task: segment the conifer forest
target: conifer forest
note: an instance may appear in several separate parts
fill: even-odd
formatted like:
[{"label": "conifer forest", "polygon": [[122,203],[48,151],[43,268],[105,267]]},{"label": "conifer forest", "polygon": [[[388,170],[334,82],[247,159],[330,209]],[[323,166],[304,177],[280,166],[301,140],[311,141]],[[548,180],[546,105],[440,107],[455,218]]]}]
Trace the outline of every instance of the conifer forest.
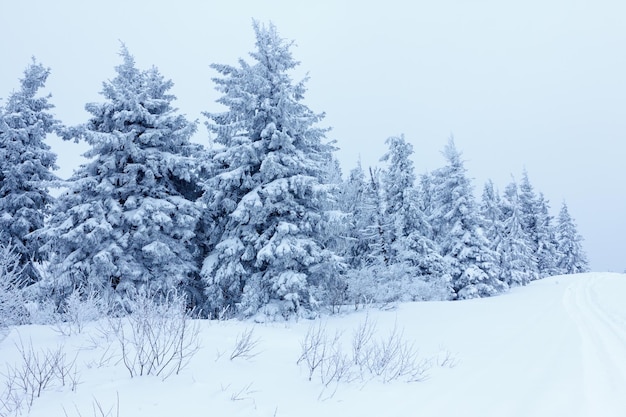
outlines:
[{"label": "conifer forest", "polygon": [[[188,308],[205,318],[237,317],[276,320],[338,312],[341,308],[408,301],[453,300],[493,296],[549,276],[586,272],[588,264],[576,224],[565,203],[552,215],[549,199],[533,186],[526,170],[500,191],[491,180],[478,188],[472,181],[453,138],[441,146],[446,165],[420,175],[414,164],[412,139],[400,135],[380,139],[388,146],[377,167],[356,166],[343,174],[333,152],[342,144],[328,139],[323,113],[304,104],[308,79],[292,80],[292,70],[300,64],[292,54],[292,41],[282,38],[273,24],[254,23],[255,48],[238,62],[212,64],[213,80],[223,112],[205,112],[201,122],[191,121],[177,111],[172,82],[155,67],[138,69],[132,53],[122,44],[114,78],[103,82],[100,101],[84,105],[90,116],[81,125],[69,126],[54,117],[54,97],[43,90],[52,70],[35,59],[26,66],[18,88],[0,102],[0,308],[8,311],[17,291],[24,301],[17,309],[35,308],[62,311],[71,299],[95,297],[126,311],[137,292],[159,298],[183,297]],[[89,145],[85,161],[67,180],[56,177],[56,157],[46,140],[52,135]],[[0,320],[16,325],[29,316],[11,308]],[[198,131],[207,138],[203,145],[190,140]]]}]

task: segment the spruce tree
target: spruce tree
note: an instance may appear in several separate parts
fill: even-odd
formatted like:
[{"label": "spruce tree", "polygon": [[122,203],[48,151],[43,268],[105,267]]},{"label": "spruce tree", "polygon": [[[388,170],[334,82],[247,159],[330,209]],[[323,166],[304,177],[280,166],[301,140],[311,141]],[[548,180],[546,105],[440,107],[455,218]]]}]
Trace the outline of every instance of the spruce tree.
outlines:
[{"label": "spruce tree", "polygon": [[499,192],[495,187],[492,180],[488,180],[484,186],[481,200],[480,211],[482,226],[485,236],[490,243],[490,248],[496,251],[502,240],[504,232],[502,205],[502,201]]},{"label": "spruce tree", "polygon": [[45,216],[54,200],[47,189],[56,178],[52,172],[56,167],[56,156],[45,141],[48,135],[59,131],[61,124],[49,111],[54,107],[49,101],[50,95],[38,96],[39,90],[45,86],[50,70],[34,60],[24,71],[24,76],[20,81],[20,89],[10,95],[4,109],[0,108],[0,243],[6,247],[10,245],[14,247],[18,256],[23,284],[30,284],[40,279],[34,264],[42,259],[40,251],[41,242],[33,236],[43,228]]},{"label": "spruce tree", "polygon": [[516,186],[519,190],[516,198],[519,206],[522,225],[522,228],[525,233],[527,241],[526,244],[530,249],[532,257],[532,262],[528,264],[532,269],[532,279],[536,279],[540,277],[539,270],[539,249],[541,244],[539,241],[541,232],[540,228],[542,225],[539,216],[539,201],[533,187],[530,182],[527,171],[524,169],[519,187]]},{"label": "spruce tree", "polygon": [[123,61],[116,69],[115,78],[103,84],[104,103],[88,103],[85,108],[92,116],[87,123],[71,130],[76,136],[91,145],[85,156],[90,160],[78,168],[66,185],[68,190],[59,197],[52,217],[44,235],[47,239],[46,247],[53,265],[58,265],[50,284],[62,296],[77,287],[87,286],[107,294],[114,290],[121,295],[139,288],[158,293],[183,288],[194,292],[198,261],[195,257],[194,231],[199,213],[195,200],[200,196],[196,176],[196,157],[203,149],[189,141],[196,128],[172,107],[175,97],[168,93],[174,83],[163,78],[155,67],[141,71],[126,48],[122,47],[121,54]]},{"label": "spruce tree", "polygon": [[501,246],[505,235],[504,228],[504,219],[502,199],[492,180],[488,180],[484,185],[479,212],[480,212],[481,226],[485,237],[489,243],[489,248],[494,252],[495,260],[495,264],[498,269],[497,275],[502,277],[502,259]]},{"label": "spruce tree", "polygon": [[570,215],[567,204],[563,202],[558,218],[557,234],[558,254],[557,269],[560,274],[572,274],[590,271],[586,255],[583,249],[582,244],[583,238],[578,232],[574,219]]},{"label": "spruce tree", "polygon": [[415,175],[411,156],[413,152],[413,146],[405,140],[404,136],[389,137],[386,142],[389,147],[388,152],[382,156],[381,161],[389,163],[387,169],[383,171],[382,180],[384,195],[385,239],[387,246],[390,250],[390,262],[395,263],[402,252],[406,250],[406,238],[413,228],[410,223],[410,207],[413,205],[411,199],[415,197],[414,187]]},{"label": "spruce tree", "polygon": [[555,226],[553,224],[553,218],[549,213],[549,204],[542,193],[540,193],[537,202],[537,248],[537,264],[540,278],[542,278],[558,274],[557,265],[558,257]]},{"label": "spruce tree", "polygon": [[528,244],[531,249],[535,264],[534,279],[549,276],[555,274],[556,244],[554,234],[554,227],[552,224],[552,218],[549,213],[549,204],[541,192],[537,196],[530,182],[527,171],[524,170],[519,188],[520,190],[519,197],[523,228],[528,238]]},{"label": "spruce tree", "polygon": [[502,203],[504,216],[503,217],[503,232],[501,241],[498,247],[498,251],[501,258],[501,279],[510,286],[526,285],[532,280],[537,279],[536,264],[536,259],[531,246],[531,241],[524,227],[524,220],[522,212],[522,206],[517,184],[514,182],[507,186]]},{"label": "spruce tree", "polygon": [[[362,303],[367,303],[385,301],[397,301],[400,290],[397,285],[400,281],[390,261],[385,232],[386,223],[384,217],[384,198],[381,188],[381,170],[371,167],[366,175],[360,165],[352,171],[347,183],[354,192],[346,194],[347,199],[344,204],[344,209],[349,215],[352,222],[347,235],[349,244],[348,251],[343,253],[349,268],[346,275],[349,299],[357,306]],[[355,197],[353,201],[349,199]]]},{"label": "spruce tree", "polygon": [[373,210],[372,221],[368,229],[368,239],[370,243],[370,249],[371,263],[385,267],[391,265],[391,249],[386,235],[388,223],[385,218],[385,205],[381,182],[381,172],[379,169],[370,167],[367,191],[368,204]]},{"label": "spruce tree", "polygon": [[213,80],[222,94],[218,102],[227,107],[226,113],[205,113],[209,120],[206,127],[215,135],[215,142],[222,146],[211,155],[215,175],[207,182],[204,200],[207,209],[206,216],[214,225],[214,238],[203,265],[202,276],[207,288],[208,310],[213,313],[226,309],[250,316],[269,303],[277,307],[273,312],[266,308],[265,313],[286,315],[312,309],[322,301],[313,296],[328,286],[341,285],[333,282],[340,276],[341,263],[337,256],[321,244],[328,222],[326,211],[333,186],[325,182],[327,166],[335,149],[324,141],[326,130],[316,126],[325,115],[313,113],[303,102],[306,79],[295,84],[288,73],[298,65],[291,53],[292,43],[281,38],[273,24],[267,27],[254,22],[257,49],[251,53],[252,64],[240,59],[238,66],[213,64],[212,68],[221,75]]},{"label": "spruce tree", "polygon": [[494,295],[505,290],[508,286],[499,279],[496,264],[496,257],[482,231],[479,217],[470,182],[466,175],[466,170],[460,154],[456,148],[453,139],[450,139],[443,152],[447,165],[433,172],[431,176],[430,197],[432,207],[430,217],[435,242],[437,243],[450,275],[452,287],[457,298],[474,298]]},{"label": "spruce tree", "polygon": [[421,299],[428,299],[432,298],[445,299],[451,297],[449,278],[441,257],[435,244],[430,237],[432,233],[426,214],[422,209],[423,203],[419,201],[420,194],[415,186],[416,177],[411,157],[413,153],[413,146],[405,140],[404,136],[387,138],[389,150],[380,160],[388,163],[387,169],[383,172],[384,200],[385,241],[389,251],[390,263],[396,265],[395,272],[414,284],[419,280],[424,281],[425,285],[421,285],[421,289],[429,294],[414,294]]},{"label": "spruce tree", "polygon": [[376,203],[377,199],[374,193],[359,160],[357,167],[351,170],[342,187],[342,192],[340,198],[340,209],[348,216],[345,234],[346,243],[341,254],[350,269],[359,269],[372,263],[372,251],[378,235],[372,228],[376,221],[378,214],[376,210],[378,206]]},{"label": "spruce tree", "polygon": [[399,261],[410,267],[409,272],[414,273],[413,281],[419,280],[423,283],[419,285],[418,293],[414,299],[425,300],[445,300],[454,298],[455,294],[452,285],[452,278],[446,260],[442,257],[439,247],[432,237],[433,231],[427,215],[423,208],[422,193],[414,188],[409,199],[410,203],[408,210],[407,222],[409,226],[407,235],[404,240],[404,250],[399,253]]}]

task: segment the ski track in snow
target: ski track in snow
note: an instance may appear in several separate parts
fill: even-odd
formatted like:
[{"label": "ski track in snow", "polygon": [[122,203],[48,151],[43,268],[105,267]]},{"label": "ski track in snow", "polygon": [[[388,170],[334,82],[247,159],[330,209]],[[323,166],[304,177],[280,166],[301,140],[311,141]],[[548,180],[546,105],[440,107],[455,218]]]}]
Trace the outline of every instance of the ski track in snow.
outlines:
[{"label": "ski track in snow", "polygon": [[[615,417],[626,415],[626,335],[625,318],[615,312],[617,306],[612,304],[610,299],[601,300],[600,295],[619,290],[610,284],[622,283],[621,288],[626,288],[623,277],[611,275],[598,275],[584,279],[579,279],[568,287],[563,299],[565,308],[578,327],[581,341],[584,389],[584,415],[592,416]],[[621,404],[616,409],[615,404]]]}]

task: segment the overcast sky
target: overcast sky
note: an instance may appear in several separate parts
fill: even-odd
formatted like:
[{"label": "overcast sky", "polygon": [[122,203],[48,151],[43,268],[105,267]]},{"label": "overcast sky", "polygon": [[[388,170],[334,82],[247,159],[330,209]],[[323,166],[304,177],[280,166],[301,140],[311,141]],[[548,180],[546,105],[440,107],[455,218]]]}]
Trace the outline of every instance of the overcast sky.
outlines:
[{"label": "overcast sky", "polygon": [[[479,197],[485,180],[491,178],[502,191],[513,175],[518,179],[526,167],[532,184],[549,199],[555,216],[565,200],[584,237],[593,270],[625,271],[626,265],[626,2],[599,0],[523,0],[354,1],[320,0],[306,2],[253,0],[239,1],[3,0],[0,15],[0,98],[4,98],[18,86],[18,81],[32,56],[53,69],[45,91],[52,93],[56,116],[68,125],[86,122],[85,102],[99,101],[102,82],[113,77],[121,41],[125,43],[142,69],[155,64],[164,76],[173,79],[178,108],[191,119],[203,120],[201,111],[219,111],[211,78],[217,74],[208,67],[212,63],[236,64],[238,57],[247,58],[255,43],[250,19],[274,22],[283,37],[295,40],[294,56],[302,63],[294,78],[310,74],[306,103],[316,112],[326,112],[325,126],[333,128],[328,137],[337,140],[340,150],[337,154],[345,174],[361,159],[364,166],[377,165],[388,136],[402,134],[414,145],[417,174],[440,167],[444,162],[440,152],[452,133],[463,156]],[[85,148],[73,143],[54,143],[64,177],[81,162],[79,155]],[[201,125],[196,140],[208,143],[207,131]]]}]

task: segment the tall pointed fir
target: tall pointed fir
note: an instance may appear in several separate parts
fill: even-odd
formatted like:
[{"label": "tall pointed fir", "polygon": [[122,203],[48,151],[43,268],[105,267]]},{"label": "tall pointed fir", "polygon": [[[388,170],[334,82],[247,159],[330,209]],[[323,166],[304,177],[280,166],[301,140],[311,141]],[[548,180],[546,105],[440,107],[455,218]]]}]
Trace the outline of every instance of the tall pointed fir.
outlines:
[{"label": "tall pointed fir", "polygon": [[389,266],[391,262],[391,249],[388,245],[388,239],[386,239],[386,232],[387,222],[385,218],[385,210],[384,195],[382,191],[381,172],[379,168],[370,168],[367,183],[367,197],[369,204],[373,209],[372,223],[368,229],[368,236],[371,263],[385,267]]},{"label": "tall pointed fir", "polygon": [[251,53],[252,64],[240,60],[238,66],[211,65],[221,75],[214,80],[223,96],[217,101],[228,108],[224,113],[204,113],[209,119],[207,126],[220,148],[213,153],[212,160],[215,174],[207,183],[204,199],[214,230],[210,251],[203,263],[202,276],[207,288],[208,312],[215,313],[226,310],[244,315],[253,315],[263,308],[263,313],[270,315],[299,314],[313,309],[322,301],[323,293],[331,287],[342,286],[339,281],[340,259],[321,244],[328,218],[325,212],[332,187],[323,180],[328,176],[324,171],[332,157],[333,147],[323,142],[326,130],[316,127],[324,115],[313,113],[303,102],[306,79],[295,84],[288,73],[298,65],[291,53],[292,43],[281,38],[273,25],[266,26],[253,22],[257,49]]},{"label": "tall pointed fir", "polygon": [[489,248],[495,253],[495,263],[498,269],[498,276],[502,276],[502,264],[503,258],[500,250],[504,237],[504,217],[502,203],[502,199],[492,180],[488,180],[485,184],[483,190],[480,207],[480,212],[481,226],[485,237],[489,243]]},{"label": "tall pointed fir", "polygon": [[527,237],[527,244],[531,250],[532,257],[533,279],[538,279],[540,275],[538,255],[541,244],[539,241],[540,232],[539,228],[543,226],[539,215],[539,205],[538,198],[530,182],[527,171],[524,169],[522,175],[522,179],[519,185],[518,199],[522,223],[522,227]]},{"label": "tall pointed fir", "polygon": [[414,190],[415,176],[413,163],[410,158],[413,153],[413,146],[402,136],[396,137],[390,137],[385,141],[389,148],[388,152],[383,155],[380,162],[387,162],[388,166],[382,175],[382,182],[384,193],[384,218],[386,222],[385,229],[385,236],[386,244],[390,251],[390,262],[395,263],[400,254],[406,250],[406,239],[413,226],[409,222],[409,212],[411,204],[411,200],[415,195]]},{"label": "tall pointed fir", "polygon": [[485,184],[483,190],[480,208],[480,213],[482,222],[482,226],[485,236],[490,243],[490,247],[495,251],[497,251],[503,237],[504,232],[503,231],[504,227],[503,223],[502,202],[499,192],[495,187],[492,180],[488,180]]},{"label": "tall pointed fir", "polygon": [[496,257],[483,233],[470,181],[466,175],[466,171],[460,154],[451,138],[444,149],[443,154],[447,161],[447,165],[433,172],[430,181],[430,199],[432,207],[430,218],[435,241],[438,245],[447,267],[455,295],[459,298],[472,298],[490,296],[506,290],[507,285],[499,279],[496,264]]},{"label": "tall pointed fir", "polygon": [[353,170],[348,180],[349,185],[358,189],[358,193],[346,195],[347,199],[343,209],[349,214],[351,223],[347,237],[349,243],[348,250],[343,255],[349,267],[346,277],[349,300],[356,306],[376,302],[397,301],[401,292],[401,276],[407,274],[391,263],[390,250],[386,233],[389,222],[386,221],[383,188],[381,180],[382,174],[381,170],[374,168],[369,168],[367,175],[358,165],[357,169]]},{"label": "tall pointed fir", "polygon": [[531,281],[537,278],[537,267],[536,258],[533,252],[532,241],[524,228],[524,220],[522,212],[522,207],[519,190],[517,183],[512,182],[506,188],[502,202],[503,224],[503,232],[502,239],[498,248],[498,252],[501,258],[501,279],[510,286],[526,285]]},{"label": "tall pointed fir", "polygon": [[[390,149],[380,160],[388,163],[388,167],[383,173],[383,182],[385,199],[384,216],[386,224],[385,237],[391,263],[396,265],[395,275],[404,275],[410,282],[405,284],[413,299],[444,299],[450,297],[449,277],[446,273],[442,260],[434,243],[430,238],[431,230],[419,199],[420,195],[415,185],[416,178],[411,157],[414,151],[412,145],[405,140],[404,136],[388,138],[386,142]],[[424,293],[419,295],[417,288]],[[418,280],[424,285],[418,285]]]},{"label": "tall pointed fir", "polygon": [[556,244],[554,234],[554,227],[552,224],[552,218],[549,214],[549,204],[542,194],[537,195],[534,190],[530,182],[527,171],[524,169],[521,183],[519,187],[520,191],[519,196],[523,221],[523,227],[528,237],[533,256],[535,263],[535,279],[548,276],[555,274]]},{"label": "tall pointed fir", "polygon": [[589,272],[589,267],[587,258],[582,246],[583,237],[578,232],[575,222],[570,215],[567,204],[563,202],[558,218],[557,234],[558,254],[557,269],[560,274],[572,274],[584,272]]},{"label": "tall pointed fir", "polygon": [[176,97],[168,93],[174,83],[163,78],[155,67],[141,71],[126,48],[122,47],[121,54],[123,61],[116,69],[115,78],[103,84],[104,103],[88,103],[85,108],[93,117],[85,124],[73,129],[76,135],[91,146],[85,154],[89,161],[78,168],[67,184],[68,190],[60,196],[45,234],[51,261],[59,267],[52,275],[51,288],[62,297],[74,288],[87,286],[104,294],[114,292],[122,297],[129,291],[142,288],[155,294],[177,289],[185,289],[197,295],[202,293],[196,290],[198,266],[194,254],[194,229],[200,213],[195,201],[200,195],[196,178],[196,158],[203,148],[189,142],[196,127],[171,106]]},{"label": "tall pointed fir", "polygon": [[24,71],[24,77],[20,82],[20,89],[9,96],[4,110],[0,108],[0,240],[3,245],[12,244],[20,258],[21,278],[24,284],[29,284],[41,279],[34,264],[41,260],[40,248],[41,242],[32,235],[43,228],[45,216],[54,200],[48,189],[50,182],[57,179],[52,172],[56,167],[56,156],[45,142],[47,135],[58,131],[62,124],[48,111],[54,107],[49,101],[50,96],[36,96],[45,83],[51,71],[34,60]]},{"label": "tall pointed fir", "polygon": [[537,265],[540,278],[556,275],[558,274],[557,266],[558,256],[557,250],[556,231],[553,222],[553,218],[549,213],[549,204],[542,193],[540,193],[537,200]]},{"label": "tall pointed fir", "polygon": [[340,253],[345,259],[346,263],[350,269],[357,270],[373,263],[372,250],[378,240],[378,234],[375,226],[377,218],[377,200],[359,160],[357,167],[350,171],[348,177],[342,186],[342,192],[340,198],[340,209],[348,216],[346,228],[344,250]]}]

